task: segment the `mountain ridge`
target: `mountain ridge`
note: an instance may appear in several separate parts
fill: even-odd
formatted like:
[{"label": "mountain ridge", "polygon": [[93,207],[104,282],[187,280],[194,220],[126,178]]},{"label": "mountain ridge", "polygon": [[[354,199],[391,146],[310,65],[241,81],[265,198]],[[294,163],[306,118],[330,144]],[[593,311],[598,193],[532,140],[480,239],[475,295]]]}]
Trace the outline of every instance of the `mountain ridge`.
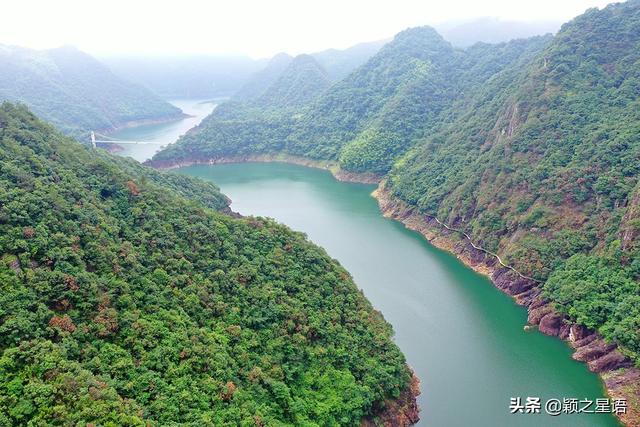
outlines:
[{"label": "mountain ridge", "polygon": [[25,106],[0,105],[0,293],[0,350],[0,422],[9,425],[46,424],[50,423],[143,426],[173,423],[230,425],[255,424],[356,424],[389,416],[416,421],[415,395],[419,392],[399,348],[392,342],[392,328],[365,298],[344,269],[304,236],[270,219],[227,215],[229,200],[212,184],[193,178],[162,173],[99,150],[91,150],[66,137],[31,114]]},{"label": "mountain ridge", "polygon": [[0,63],[0,101],[22,102],[34,110],[38,115],[54,124],[65,133],[82,139],[87,138],[90,130],[111,131],[128,123],[147,120],[174,120],[182,117],[182,111],[141,87],[117,78],[108,68],[92,57],[70,46],[40,51],[17,47],[3,46],[0,50],[2,57]]},{"label": "mountain ridge", "polygon": [[295,114],[269,115],[269,127],[260,112],[236,117],[237,135],[220,143],[215,122],[154,156],[153,162],[210,161],[256,155],[275,156],[283,154],[336,164],[346,172],[376,173],[392,197],[416,210],[416,214],[428,215],[468,234],[476,244],[500,256],[509,265],[542,283],[526,291],[537,292],[564,317],[601,335],[637,364],[640,359],[639,341],[640,315],[633,307],[640,293],[640,226],[637,217],[637,187],[640,174],[640,104],[640,0],[631,0],[588,11],[563,26],[555,36],[545,36],[494,45],[478,43],[466,49],[454,49],[431,29],[421,28],[401,33],[366,63]]}]

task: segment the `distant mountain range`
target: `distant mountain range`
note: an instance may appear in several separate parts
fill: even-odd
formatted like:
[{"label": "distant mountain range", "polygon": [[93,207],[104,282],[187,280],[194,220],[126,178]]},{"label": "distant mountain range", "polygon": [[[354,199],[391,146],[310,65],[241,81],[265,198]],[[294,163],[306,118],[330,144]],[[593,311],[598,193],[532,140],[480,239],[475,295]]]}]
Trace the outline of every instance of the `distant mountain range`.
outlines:
[{"label": "distant mountain range", "polygon": [[[254,60],[245,56],[226,56],[188,55],[159,57],[121,56],[103,57],[99,58],[117,74],[128,80],[141,84],[166,99],[226,97],[235,96],[242,98],[252,91],[244,85],[263,71],[270,60],[266,59]],[[554,33],[560,28],[561,22],[515,21],[503,21],[496,18],[488,17],[475,20],[459,22],[446,22],[435,26],[442,36],[456,47],[467,47],[477,42],[496,43],[550,33]],[[345,49],[329,49],[311,54],[326,71],[332,81],[339,81],[372,57],[389,39],[360,43]],[[280,53],[271,59],[283,64],[285,57],[293,58],[285,53]]]},{"label": "distant mountain range", "polygon": [[[103,63],[72,47],[44,50],[34,50],[18,47],[0,45],[0,100],[23,102],[42,118],[52,123],[68,135],[86,139],[89,130],[110,131],[129,124],[170,120],[181,117],[181,111],[161,99],[231,97],[239,101],[255,100],[264,94],[281,76],[295,59],[289,55],[281,53],[269,60],[253,60],[247,57],[184,56],[178,57],[120,57],[102,58]],[[340,81],[376,54],[388,40],[381,40],[358,44],[346,49],[331,49],[310,54],[317,66],[318,73],[324,76],[319,87],[326,88],[328,82]],[[456,44],[464,45],[476,40],[494,41],[552,30],[552,25],[532,24],[521,26],[488,18],[479,21],[443,27],[446,35]],[[285,100],[289,95],[301,96],[300,87],[285,96],[284,87],[281,83],[279,93],[273,93],[262,100],[260,104],[271,103],[267,98]],[[312,91],[293,102],[299,105],[307,102],[318,90]]]},{"label": "distant mountain range", "polygon": [[560,28],[563,22],[557,21],[507,21],[492,17],[485,17],[476,20],[457,22],[447,22],[434,25],[434,28],[448,41],[457,47],[468,47],[478,42],[489,43],[499,43],[521,38],[528,38],[534,36],[548,34],[555,34]]},{"label": "distant mountain range", "polygon": [[182,116],[182,112],[142,86],[127,82],[114,74],[104,65],[90,56],[72,47],[65,47],[48,50],[34,50],[18,47],[0,45],[0,101],[22,102],[42,118],[52,123],[66,134],[82,138],[87,137],[89,130],[109,131],[134,122],[154,121],[175,119]]},{"label": "distant mountain range", "polygon": [[[101,58],[115,73],[129,80],[143,85],[166,99],[189,98],[225,97],[236,95],[240,98],[253,96],[267,87],[274,80],[269,80],[269,73],[273,74],[273,69],[282,71],[293,57],[285,53],[280,53],[269,60],[265,59],[253,60],[247,57],[214,56],[142,57],[125,56]],[[329,78],[334,81],[341,79],[375,54],[386,41],[382,40],[365,43],[361,43],[346,49],[331,49],[311,54],[326,71]],[[251,81],[257,83],[260,87],[245,86]],[[262,78],[266,83],[258,83]]]},{"label": "distant mountain range", "polygon": [[263,68],[268,60],[256,60],[243,56],[220,56],[192,55],[190,56],[136,56],[104,57],[100,58],[114,73],[130,81],[135,82],[144,86],[166,99],[227,97],[232,95],[256,72]]}]

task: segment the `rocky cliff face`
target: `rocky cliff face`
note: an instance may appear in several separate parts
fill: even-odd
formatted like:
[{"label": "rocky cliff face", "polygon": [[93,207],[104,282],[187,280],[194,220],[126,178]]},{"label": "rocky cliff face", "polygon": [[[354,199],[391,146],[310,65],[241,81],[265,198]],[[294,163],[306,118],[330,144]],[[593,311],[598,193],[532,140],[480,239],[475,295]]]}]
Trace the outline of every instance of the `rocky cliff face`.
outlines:
[{"label": "rocky cliff face", "polygon": [[416,401],[416,397],[420,394],[420,384],[419,380],[415,374],[413,374],[410,385],[397,399],[390,399],[384,402],[384,407],[374,413],[374,415],[363,420],[360,427],[406,427],[416,424],[419,420],[419,408]]},{"label": "rocky cliff face", "polygon": [[636,245],[640,244],[640,184],[635,190],[631,198],[625,214],[622,221],[619,234],[622,250],[629,250]]},{"label": "rocky cliff face", "polygon": [[606,342],[597,332],[573,323],[565,316],[557,312],[549,301],[542,297],[540,284],[534,281],[520,276],[508,268],[502,266],[495,257],[479,250],[467,238],[462,238],[455,232],[446,229],[433,218],[421,214],[403,202],[393,198],[383,182],[374,194],[384,215],[402,222],[408,228],[419,232],[435,246],[453,253],[460,260],[478,272],[489,277],[496,287],[514,298],[518,304],[525,306],[528,310],[528,327],[536,327],[544,334],[558,337],[568,342],[575,350],[572,358],[586,363],[591,371],[599,373],[611,398],[628,400],[628,412],[620,416],[621,421],[627,426],[640,426],[640,369],[634,367],[633,362],[620,351],[616,344]]}]

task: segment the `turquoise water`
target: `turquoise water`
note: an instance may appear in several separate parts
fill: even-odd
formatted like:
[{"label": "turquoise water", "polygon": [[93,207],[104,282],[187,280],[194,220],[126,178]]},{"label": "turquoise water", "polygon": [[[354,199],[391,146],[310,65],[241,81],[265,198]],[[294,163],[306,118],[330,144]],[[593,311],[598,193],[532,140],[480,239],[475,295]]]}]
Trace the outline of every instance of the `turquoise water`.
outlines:
[{"label": "turquoise water", "polygon": [[[421,426],[618,426],[614,416],[589,414],[550,416],[543,414],[509,414],[510,397],[571,398],[603,398],[602,382],[585,365],[571,360],[571,349],[563,342],[535,331],[524,331],[526,311],[497,289],[485,278],[472,271],[451,255],[433,247],[421,236],[382,216],[374,199],[370,196],[373,186],[338,182],[327,172],[293,165],[248,163],[183,168],[179,172],[214,181],[233,201],[232,208],[242,214],[270,216],[308,235],[311,240],[323,247],[352,273],[357,284],[372,303],[394,327],[395,339],[422,382],[421,407]],[[152,138],[169,144],[187,129],[188,123],[183,123],[178,127],[167,125],[143,126],[122,131],[119,137],[138,139]],[[214,106],[191,100],[178,105],[187,112],[199,110],[200,114],[192,123],[198,123]],[[142,161],[149,158],[159,146],[136,146],[137,150],[122,153]]]},{"label": "turquoise water", "polygon": [[179,172],[213,181],[233,200],[232,208],[240,214],[270,216],[306,234],[348,269],[367,297],[394,327],[396,341],[422,382],[422,394],[419,399],[423,426],[608,426],[619,425],[611,415],[582,414],[553,417],[543,414],[509,414],[510,397],[571,398],[603,398],[602,382],[586,366],[571,359],[571,349],[563,342],[535,331],[524,331],[526,311],[497,289],[486,279],[465,266],[453,256],[433,247],[420,235],[381,215],[376,202],[370,195],[373,186],[338,182],[327,172],[293,165],[248,163],[183,168]]}]

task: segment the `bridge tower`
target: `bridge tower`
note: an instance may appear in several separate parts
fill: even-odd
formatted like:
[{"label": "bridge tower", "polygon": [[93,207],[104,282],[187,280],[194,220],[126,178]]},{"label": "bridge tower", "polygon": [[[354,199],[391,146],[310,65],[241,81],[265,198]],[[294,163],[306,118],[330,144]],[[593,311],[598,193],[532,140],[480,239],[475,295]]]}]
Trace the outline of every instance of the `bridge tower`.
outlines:
[{"label": "bridge tower", "polygon": [[96,140],[94,131],[91,131],[91,143],[93,148],[96,149]]}]

